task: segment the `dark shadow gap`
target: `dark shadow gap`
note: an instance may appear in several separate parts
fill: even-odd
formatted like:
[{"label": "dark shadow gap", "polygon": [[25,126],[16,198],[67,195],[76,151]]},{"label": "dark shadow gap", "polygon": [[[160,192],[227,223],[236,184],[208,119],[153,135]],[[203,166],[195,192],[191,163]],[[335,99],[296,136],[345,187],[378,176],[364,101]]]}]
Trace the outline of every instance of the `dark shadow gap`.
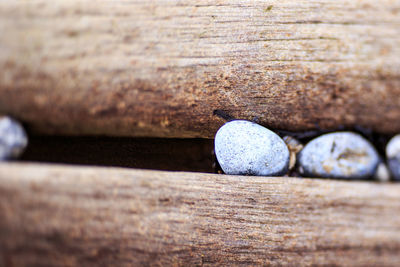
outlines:
[{"label": "dark shadow gap", "polygon": [[102,166],[113,166],[133,168],[180,171],[206,172],[210,173],[214,172],[213,165],[214,160],[212,155],[213,145],[213,140],[209,139],[175,139],[153,138],[122,138],[100,137],[76,137],[54,136],[29,136],[29,145],[20,160],[25,161],[59,163]]}]

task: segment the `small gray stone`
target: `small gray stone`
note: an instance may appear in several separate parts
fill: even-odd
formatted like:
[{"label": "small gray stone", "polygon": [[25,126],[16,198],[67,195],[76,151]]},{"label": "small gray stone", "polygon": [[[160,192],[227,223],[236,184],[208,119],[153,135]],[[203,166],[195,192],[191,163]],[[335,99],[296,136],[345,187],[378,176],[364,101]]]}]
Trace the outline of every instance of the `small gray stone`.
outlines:
[{"label": "small gray stone", "polygon": [[2,116],[4,117],[0,117],[0,160],[12,159],[20,156],[23,152],[27,145],[27,137],[25,132],[21,125],[16,121],[8,117]]},{"label": "small gray stone", "polygon": [[387,166],[384,162],[380,162],[382,163],[379,163],[374,176],[374,179],[380,182],[389,182],[391,177],[390,172]]},{"label": "small gray stone", "polygon": [[289,151],[285,143],[278,135],[264,127],[250,121],[238,120],[234,120],[223,125],[216,134],[215,139],[215,153],[218,161],[222,169],[226,174],[245,175],[256,175],[267,176],[282,175],[286,173],[288,169],[289,159]]},{"label": "small gray stone", "polygon": [[374,147],[368,141],[358,134],[350,132],[336,132],[323,135],[314,139],[307,144],[299,154],[298,160],[300,173],[304,176],[328,178],[361,179],[369,178],[373,176],[380,161],[379,156]]},{"label": "small gray stone", "polygon": [[400,135],[395,135],[389,142],[386,147],[386,155],[389,167],[389,169],[392,175],[394,180],[400,180]]}]

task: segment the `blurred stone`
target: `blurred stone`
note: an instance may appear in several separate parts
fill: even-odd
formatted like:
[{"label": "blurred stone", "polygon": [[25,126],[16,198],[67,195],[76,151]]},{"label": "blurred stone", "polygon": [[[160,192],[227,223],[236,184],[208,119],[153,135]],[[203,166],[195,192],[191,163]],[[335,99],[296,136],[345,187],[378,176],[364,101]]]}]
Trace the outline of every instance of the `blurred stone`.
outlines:
[{"label": "blurred stone", "polygon": [[4,160],[17,158],[22,154],[26,147],[28,142],[26,133],[21,125],[15,120],[11,118],[3,115],[0,119],[0,160]]},{"label": "blurred stone", "polygon": [[374,179],[381,182],[389,182],[391,177],[390,172],[386,164],[382,162],[380,163],[379,163],[374,176]]},{"label": "blurred stone", "polygon": [[400,135],[395,135],[389,142],[386,147],[386,155],[389,168],[394,180],[400,180]]}]

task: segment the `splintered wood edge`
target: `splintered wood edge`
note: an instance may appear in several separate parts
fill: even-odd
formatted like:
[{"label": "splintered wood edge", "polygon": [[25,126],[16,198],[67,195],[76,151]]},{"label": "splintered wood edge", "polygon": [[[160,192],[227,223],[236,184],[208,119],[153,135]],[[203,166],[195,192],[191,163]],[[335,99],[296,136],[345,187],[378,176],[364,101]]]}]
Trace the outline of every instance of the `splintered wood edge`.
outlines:
[{"label": "splintered wood edge", "polygon": [[114,168],[17,163],[0,163],[0,259],[7,265],[75,265],[102,264],[125,265],[161,265],[270,264],[274,265],[291,264],[390,265],[397,265],[400,259],[400,185],[279,177],[252,177],[180,172],[170,172]]}]

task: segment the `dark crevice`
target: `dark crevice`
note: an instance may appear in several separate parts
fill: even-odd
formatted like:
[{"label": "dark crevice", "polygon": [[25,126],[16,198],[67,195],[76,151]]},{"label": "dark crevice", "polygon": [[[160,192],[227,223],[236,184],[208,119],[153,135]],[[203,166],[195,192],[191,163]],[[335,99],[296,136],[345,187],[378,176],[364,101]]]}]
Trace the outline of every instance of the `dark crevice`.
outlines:
[{"label": "dark crevice", "polygon": [[214,172],[213,167],[213,140],[207,139],[173,139],[151,138],[123,138],[101,137],[76,137],[54,136],[29,136],[29,145],[20,160],[25,161],[59,163],[86,165],[108,166],[177,171]]},{"label": "dark crevice", "polygon": [[[203,172],[208,173],[224,173],[216,159],[214,152],[214,143],[213,139],[139,138],[86,136],[82,137],[60,136],[45,136],[29,135],[29,145],[20,160],[24,161],[99,166],[109,166],[159,170]],[[384,150],[390,136],[378,134],[368,129],[357,126],[352,128],[340,127],[336,130],[350,130],[361,134],[373,144],[384,160]],[[317,129],[303,132],[294,132],[283,130],[274,130],[281,136],[289,135],[298,139],[304,144],[318,136],[335,130]],[[234,120],[235,118],[223,110],[214,110],[215,115],[226,121]],[[289,176],[298,176],[298,172],[292,172]]]}]

